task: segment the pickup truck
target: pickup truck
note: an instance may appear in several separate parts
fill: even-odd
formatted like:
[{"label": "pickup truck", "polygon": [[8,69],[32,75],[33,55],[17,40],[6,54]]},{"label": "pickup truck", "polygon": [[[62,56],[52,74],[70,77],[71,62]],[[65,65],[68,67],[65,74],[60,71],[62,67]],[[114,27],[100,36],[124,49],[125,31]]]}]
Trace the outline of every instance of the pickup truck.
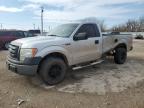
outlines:
[{"label": "pickup truck", "polygon": [[127,58],[127,52],[131,50],[132,50],[132,36],[128,34],[116,34],[118,35],[110,34],[102,34],[100,29],[97,23],[88,21],[86,22],[75,22],[71,23],[63,24],[55,28],[49,32],[47,36],[42,36],[32,37],[21,39],[16,40],[11,42],[9,46],[9,54],[6,62],[8,70],[10,70],[18,74],[25,75],[31,75],[29,76],[39,75],[46,84],[53,85],[59,83],[64,80],[66,73],[70,68],[73,69],[79,69],[76,67],[83,67],[98,63],[102,61],[105,56],[109,55],[114,56],[114,61],[118,64],[124,64]]}]

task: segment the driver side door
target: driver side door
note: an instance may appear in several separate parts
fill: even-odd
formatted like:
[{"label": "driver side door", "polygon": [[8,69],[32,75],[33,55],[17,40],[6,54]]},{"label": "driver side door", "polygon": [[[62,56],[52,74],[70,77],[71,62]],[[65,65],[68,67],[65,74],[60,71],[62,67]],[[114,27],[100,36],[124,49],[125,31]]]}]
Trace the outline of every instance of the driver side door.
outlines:
[{"label": "driver side door", "polygon": [[[102,40],[100,35],[99,30],[95,30],[98,29],[95,24],[85,24],[83,25],[82,25],[76,33],[74,37],[73,38],[72,48],[73,50],[72,49],[73,56],[73,60],[74,64],[77,64],[90,61],[96,60],[96,59],[101,57],[102,50],[101,46],[100,46],[102,42],[100,41]],[[75,40],[75,36],[78,36],[78,34],[86,34],[86,38],[80,38],[79,40]]]}]

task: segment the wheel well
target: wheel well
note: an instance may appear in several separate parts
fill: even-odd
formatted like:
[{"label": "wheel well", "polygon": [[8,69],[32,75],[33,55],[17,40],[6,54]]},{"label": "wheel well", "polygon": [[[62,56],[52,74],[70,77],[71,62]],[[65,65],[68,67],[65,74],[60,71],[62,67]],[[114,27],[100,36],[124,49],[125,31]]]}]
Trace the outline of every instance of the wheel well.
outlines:
[{"label": "wheel well", "polygon": [[127,47],[126,44],[122,43],[123,44],[120,44],[114,49],[119,48],[125,48],[127,51]]},{"label": "wheel well", "polygon": [[53,52],[55,53],[51,53],[45,56],[40,62],[38,67],[38,71],[36,72],[39,72],[40,67],[42,63],[46,58],[51,57],[57,57],[62,59],[62,61],[63,59],[66,64],[67,65],[68,65],[68,61],[65,55],[58,52]]}]

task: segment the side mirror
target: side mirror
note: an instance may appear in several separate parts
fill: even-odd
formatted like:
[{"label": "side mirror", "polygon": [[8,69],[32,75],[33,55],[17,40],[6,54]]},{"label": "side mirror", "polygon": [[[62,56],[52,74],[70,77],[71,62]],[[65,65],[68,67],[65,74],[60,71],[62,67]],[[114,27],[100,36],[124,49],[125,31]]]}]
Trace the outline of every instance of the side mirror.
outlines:
[{"label": "side mirror", "polygon": [[74,39],[75,41],[80,40],[84,40],[88,39],[88,38],[85,32],[83,33],[78,33],[78,34],[74,36]]}]

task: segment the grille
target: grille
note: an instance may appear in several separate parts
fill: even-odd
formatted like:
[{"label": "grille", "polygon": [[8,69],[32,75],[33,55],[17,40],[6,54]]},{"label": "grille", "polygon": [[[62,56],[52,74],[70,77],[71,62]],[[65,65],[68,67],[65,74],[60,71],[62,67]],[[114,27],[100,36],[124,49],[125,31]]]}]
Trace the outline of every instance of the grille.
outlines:
[{"label": "grille", "polygon": [[19,60],[19,46],[14,45],[10,44],[9,47],[9,53],[11,58],[14,59]]}]

